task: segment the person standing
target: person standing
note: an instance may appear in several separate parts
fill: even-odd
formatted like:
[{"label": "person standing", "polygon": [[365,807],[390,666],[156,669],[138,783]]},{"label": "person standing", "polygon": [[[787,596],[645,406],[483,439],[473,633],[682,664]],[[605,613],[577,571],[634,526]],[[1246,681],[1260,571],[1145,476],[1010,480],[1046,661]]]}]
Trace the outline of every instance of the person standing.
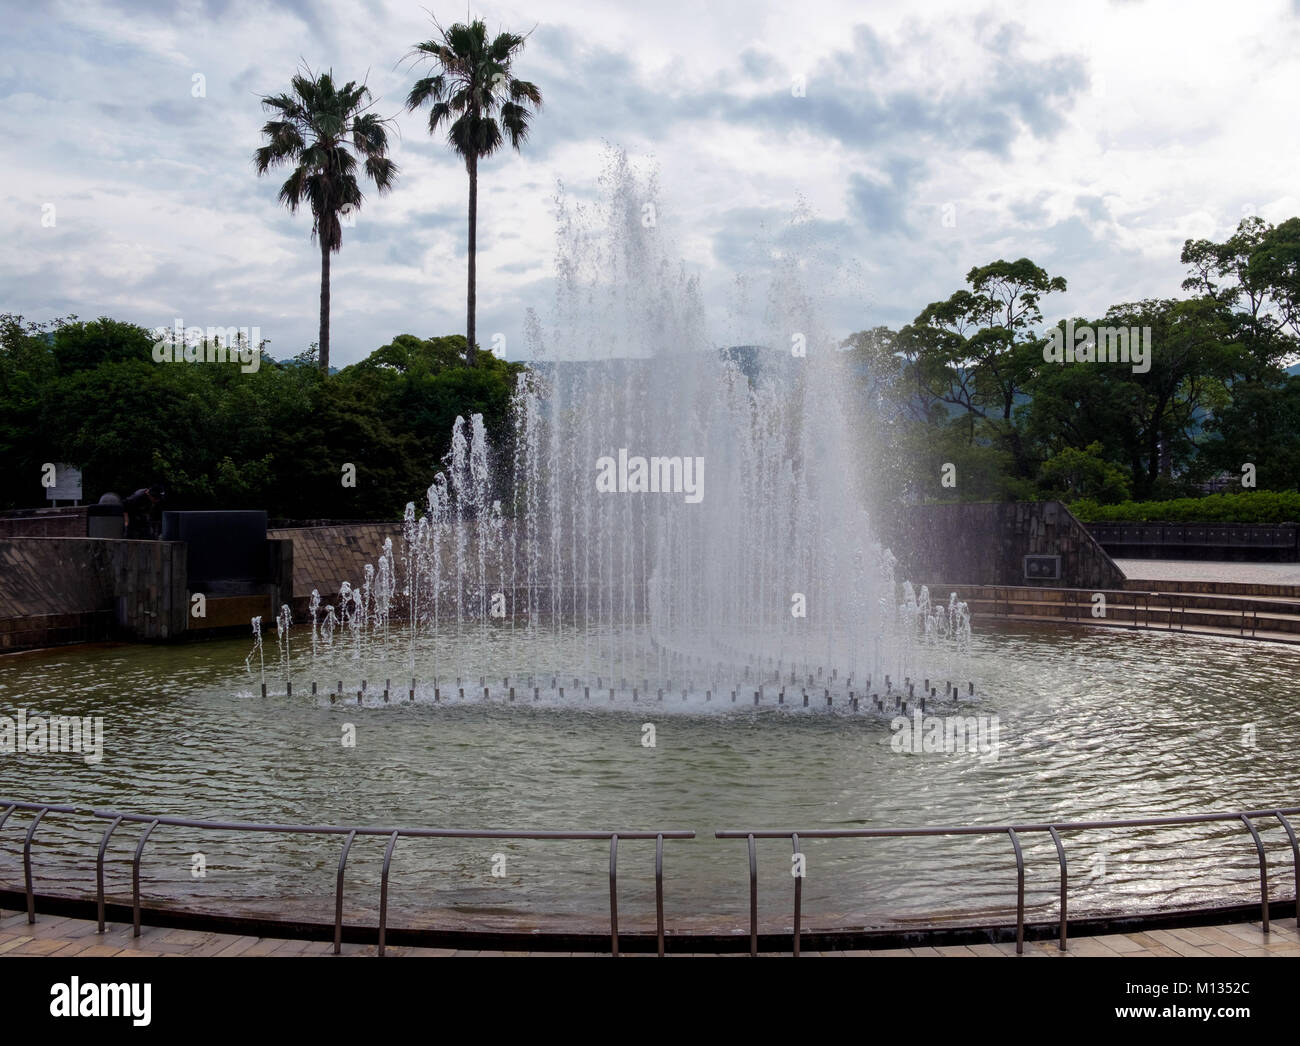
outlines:
[{"label": "person standing", "polygon": [[154,484],[149,487],[139,489],[123,501],[126,539],[151,540],[158,536],[155,518],[157,514],[156,509],[164,497],[164,492],[160,484]]}]

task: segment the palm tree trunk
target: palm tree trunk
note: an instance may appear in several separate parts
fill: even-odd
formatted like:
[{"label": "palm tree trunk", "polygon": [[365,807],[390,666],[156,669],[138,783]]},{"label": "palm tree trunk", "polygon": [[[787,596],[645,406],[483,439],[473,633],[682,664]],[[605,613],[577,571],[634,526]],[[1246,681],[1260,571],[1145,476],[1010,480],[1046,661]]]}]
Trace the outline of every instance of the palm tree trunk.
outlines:
[{"label": "palm tree trunk", "polygon": [[467,162],[470,183],[468,213],[468,275],[467,298],[467,361],[470,366],[475,365],[476,343],[475,321],[476,303],[476,238],[477,216],[477,156],[472,155]]},{"label": "palm tree trunk", "polygon": [[326,237],[320,237],[322,258],[321,265],[319,352],[319,365],[323,374],[329,376],[329,325],[330,303],[330,250]]}]

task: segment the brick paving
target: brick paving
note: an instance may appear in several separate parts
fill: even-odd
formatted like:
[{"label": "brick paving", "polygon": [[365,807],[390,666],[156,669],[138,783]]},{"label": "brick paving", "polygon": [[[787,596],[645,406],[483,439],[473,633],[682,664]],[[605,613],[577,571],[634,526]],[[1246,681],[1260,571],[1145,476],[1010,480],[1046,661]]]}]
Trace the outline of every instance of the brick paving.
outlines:
[{"label": "brick paving", "polygon": [[[45,916],[28,925],[25,913],[0,914],[0,958],[15,956],[107,957],[156,956],[323,956],[332,954],[332,942],[260,938],[145,926],[136,939],[129,925],[109,923],[103,936],[97,933],[94,921]],[[1023,956],[1030,957],[1174,957],[1185,956],[1256,957],[1277,956],[1300,957],[1300,933],[1293,920],[1273,923],[1271,934],[1264,935],[1259,922],[1081,937],[1069,940],[1067,952],[1061,952],[1055,941],[1026,942]],[[802,955],[833,957],[948,956],[959,957],[1016,955],[1014,943],[982,944],[876,950],[804,951]],[[389,945],[387,955],[460,957],[483,956],[594,956],[602,953],[487,951]],[[377,955],[374,944],[343,944],[342,954],[352,956]]]}]

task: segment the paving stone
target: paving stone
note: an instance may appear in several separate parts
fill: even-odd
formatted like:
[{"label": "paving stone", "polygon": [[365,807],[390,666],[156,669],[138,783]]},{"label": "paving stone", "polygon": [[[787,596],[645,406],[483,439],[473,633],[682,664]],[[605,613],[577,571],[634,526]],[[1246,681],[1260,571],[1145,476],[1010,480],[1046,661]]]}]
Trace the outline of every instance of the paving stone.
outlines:
[{"label": "paving stone", "polygon": [[[96,921],[44,916],[29,927],[22,912],[0,919],[0,956],[121,956],[125,957],[240,956],[331,956],[333,941],[264,938],[145,926],[140,938],[134,938],[130,924],[109,924],[104,935],[97,933]],[[1071,938],[1067,952],[1061,953],[1054,939],[1026,942],[1024,957],[1171,957],[1209,955],[1228,957],[1251,956],[1300,957],[1300,933],[1288,923],[1276,923],[1271,934],[1265,936],[1258,922],[1209,927],[1182,928]],[[905,949],[807,950],[802,957],[1015,956],[1015,942],[983,943],[968,945],[921,946]],[[561,957],[610,958],[607,952],[532,952],[390,946],[386,953],[393,957]],[[377,954],[377,945],[351,943],[343,945],[344,956],[369,956]],[[762,957],[791,958],[790,951],[762,953]],[[748,958],[746,951],[707,957]],[[652,953],[629,953],[624,958],[656,958]],[[695,957],[706,953],[669,953],[669,957]]]},{"label": "paving stone", "polygon": [[239,955],[258,942],[259,938],[248,936],[241,936],[232,939],[228,938],[219,938],[213,945],[207,946],[195,954],[212,955],[218,957],[227,957]]},{"label": "paving stone", "polygon": [[1073,954],[1084,957],[1119,957],[1121,953],[1108,944],[1105,937],[1083,937],[1073,939],[1068,942],[1068,946]]},{"label": "paving stone", "polygon": [[1202,956],[1206,954],[1202,946],[1191,944],[1169,931],[1159,930],[1150,932],[1148,936],[1158,943],[1167,947],[1179,955],[1190,956]]},{"label": "paving stone", "polygon": [[246,950],[243,954],[247,956],[264,956],[269,954],[282,943],[279,939],[269,938],[262,938]]},{"label": "paving stone", "polygon": [[[48,955],[70,946],[68,941],[56,938],[43,939],[32,938],[7,953],[13,955]],[[80,942],[74,942],[77,947],[81,947]]]}]

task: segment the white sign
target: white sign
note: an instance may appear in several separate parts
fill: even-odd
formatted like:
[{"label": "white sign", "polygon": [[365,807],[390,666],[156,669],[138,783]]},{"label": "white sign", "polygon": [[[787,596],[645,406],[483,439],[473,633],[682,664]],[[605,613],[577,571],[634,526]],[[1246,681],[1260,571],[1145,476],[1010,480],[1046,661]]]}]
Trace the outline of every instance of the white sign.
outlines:
[{"label": "white sign", "polygon": [[46,488],[48,500],[55,501],[61,500],[78,501],[83,498],[82,473],[78,467],[63,463],[55,463],[54,484]]}]

